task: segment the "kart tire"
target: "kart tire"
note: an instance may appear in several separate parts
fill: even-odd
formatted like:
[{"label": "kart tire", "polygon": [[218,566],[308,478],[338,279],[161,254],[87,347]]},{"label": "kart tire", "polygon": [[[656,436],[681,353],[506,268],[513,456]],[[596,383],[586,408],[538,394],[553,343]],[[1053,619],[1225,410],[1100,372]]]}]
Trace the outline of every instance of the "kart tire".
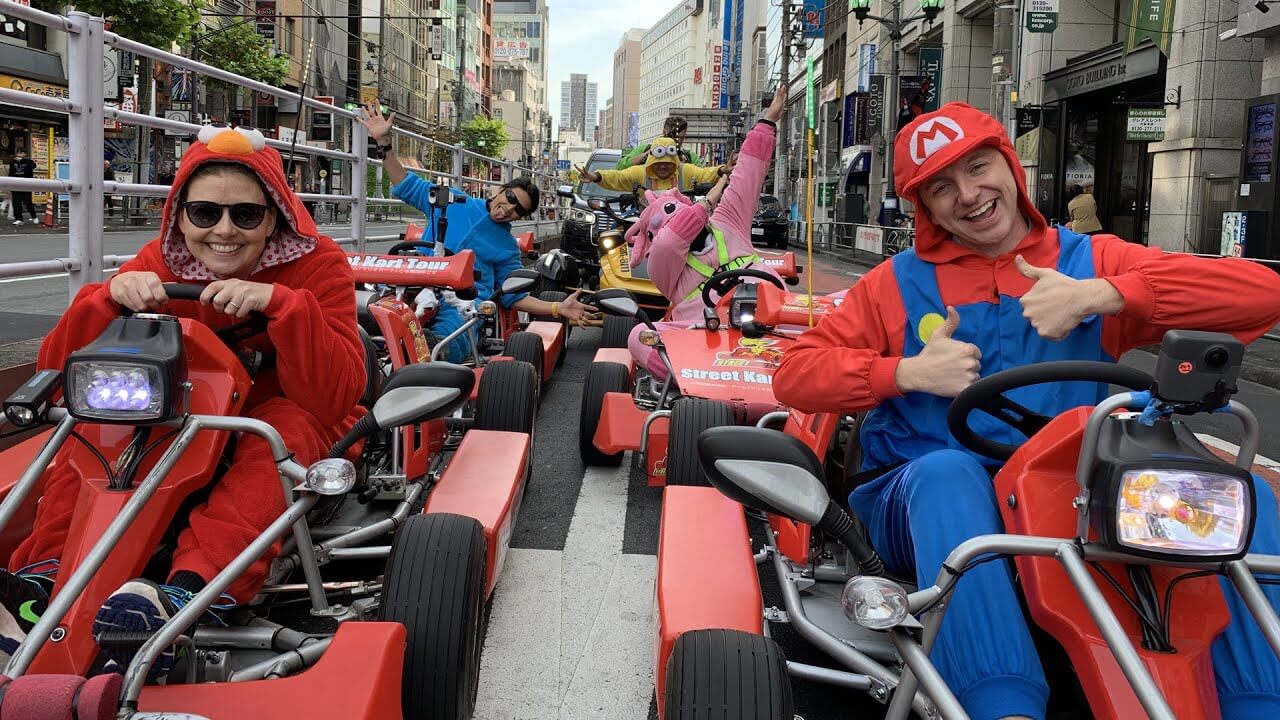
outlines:
[{"label": "kart tire", "polygon": [[667,485],[710,487],[710,482],[701,466],[697,449],[697,438],[703,430],[733,424],[730,408],[722,402],[696,398],[680,398],[675,401],[672,408],[667,456]]},{"label": "kart tire", "polygon": [[537,381],[533,366],[525,361],[495,361],[486,365],[481,376],[475,407],[474,427],[483,430],[521,432],[532,435],[537,407]]},{"label": "kart tire", "polygon": [[543,364],[544,360],[544,349],[541,336],[531,332],[519,331],[512,334],[505,344],[503,355],[519,361],[527,362],[534,368],[539,384],[544,380]]},{"label": "kart tire", "polygon": [[785,655],[771,638],[735,630],[704,630],[687,631],[677,639],[667,663],[664,705],[666,720],[792,720],[794,713],[791,685],[787,676]]},{"label": "kart tire", "polygon": [[627,348],[629,335],[638,322],[635,318],[617,316],[605,314],[604,318],[601,347],[606,348]]},{"label": "kart tire", "polygon": [[482,644],[482,620],[486,563],[486,542],[481,524],[474,518],[444,513],[410,516],[396,534],[386,568],[379,619],[404,624],[407,642],[402,683],[402,709],[405,720],[452,720],[472,717],[476,701]]},{"label": "kart tire", "polygon": [[611,392],[629,393],[630,380],[627,367],[619,363],[607,362],[595,362],[589,366],[583,386],[579,422],[579,435],[580,457],[586,466],[618,466],[622,461],[624,453],[607,454],[595,447],[593,440],[595,431],[600,421],[605,394]]},{"label": "kart tire", "polygon": [[[567,342],[572,331],[573,326],[562,318],[553,318],[549,316],[537,316],[535,319],[548,322],[560,322],[564,327],[564,334],[565,346],[563,346],[557,358],[556,366],[559,367],[563,365],[567,352]],[[537,297],[545,302],[557,302],[561,303],[569,297],[566,293],[557,291],[544,291]]]}]

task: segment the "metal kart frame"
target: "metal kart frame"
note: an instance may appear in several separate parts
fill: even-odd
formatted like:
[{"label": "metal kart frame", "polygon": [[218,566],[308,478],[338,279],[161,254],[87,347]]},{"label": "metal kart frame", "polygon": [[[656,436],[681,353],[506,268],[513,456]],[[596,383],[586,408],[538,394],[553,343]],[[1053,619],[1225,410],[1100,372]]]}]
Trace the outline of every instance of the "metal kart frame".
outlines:
[{"label": "metal kart frame", "polygon": [[[121,713],[124,718],[137,709],[137,702],[149,670],[163,650],[173,644],[193,645],[193,639],[183,635],[183,629],[192,626],[251,564],[292,528],[313,613],[339,622],[357,617],[350,609],[328,603],[306,515],[320,497],[305,490],[306,469],[294,460],[277,431],[267,423],[252,418],[203,415],[189,415],[163,424],[180,429],[174,440],[91,549],[84,562],[70,575],[2,672],[12,679],[24,674],[44,646],[58,630],[65,615],[195,437],[203,429],[255,434],[267,442],[278,468],[287,509],[200,592],[143,645],[126,671]],[[301,669],[319,660],[329,640],[309,637],[262,619],[247,627],[200,630],[193,635],[214,645],[283,650],[283,654],[241,669],[228,679],[251,680]],[[0,506],[0,530],[11,520],[78,422],[63,408],[54,408],[48,415],[56,424],[52,435]]]},{"label": "metal kart frame", "polygon": [[[1255,554],[1227,563],[1202,563],[1141,557],[1120,552],[1083,539],[1088,529],[1087,501],[1080,505],[1082,534],[1076,539],[1002,534],[975,537],[957,546],[948,556],[933,585],[908,594],[908,620],[883,634],[853,626],[856,639],[827,630],[824,621],[852,624],[839,610],[839,592],[822,594],[812,592],[818,584],[844,583],[849,577],[842,562],[799,567],[781,553],[769,532],[766,547],[754,557],[758,564],[771,561],[782,591],[785,613],[771,607],[765,611],[765,633],[772,621],[791,625],[802,637],[846,667],[847,671],[787,662],[790,675],[865,691],[888,705],[886,720],[907,720],[913,710],[925,717],[941,716],[947,720],[969,718],[928,657],[948,608],[947,600],[970,565],[993,556],[1056,558],[1094,620],[1120,668],[1148,715],[1155,720],[1175,720],[1175,715],[1089,571],[1088,562],[1107,562],[1225,572],[1253,616],[1273,652],[1280,658],[1280,618],[1264,596],[1255,574],[1280,574],[1280,556]],[[1094,409],[1085,428],[1077,474],[1082,498],[1087,498],[1090,460],[1095,454],[1102,422],[1115,411],[1133,406],[1139,394],[1124,393],[1108,399]],[[1248,408],[1233,400],[1226,409],[1244,425],[1244,438],[1235,465],[1250,470],[1258,447],[1258,420]],[[808,607],[823,606],[811,615],[801,595],[819,596]],[[886,633],[892,648],[875,641]],[[757,423],[761,426],[781,418],[764,417]],[[892,667],[906,665],[900,674]]]}]

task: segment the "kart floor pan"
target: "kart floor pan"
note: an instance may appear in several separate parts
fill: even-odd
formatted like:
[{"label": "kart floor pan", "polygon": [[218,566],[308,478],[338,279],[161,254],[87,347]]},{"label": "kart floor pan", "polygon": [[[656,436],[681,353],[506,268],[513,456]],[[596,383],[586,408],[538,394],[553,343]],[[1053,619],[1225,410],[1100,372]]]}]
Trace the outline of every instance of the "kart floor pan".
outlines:
[{"label": "kart floor pan", "polygon": [[814,623],[835,637],[854,646],[860,651],[884,663],[897,663],[899,659],[896,651],[885,634],[864,628],[846,618],[841,609],[840,598],[844,583],[826,582],[818,582],[801,594],[801,604],[808,618]]}]

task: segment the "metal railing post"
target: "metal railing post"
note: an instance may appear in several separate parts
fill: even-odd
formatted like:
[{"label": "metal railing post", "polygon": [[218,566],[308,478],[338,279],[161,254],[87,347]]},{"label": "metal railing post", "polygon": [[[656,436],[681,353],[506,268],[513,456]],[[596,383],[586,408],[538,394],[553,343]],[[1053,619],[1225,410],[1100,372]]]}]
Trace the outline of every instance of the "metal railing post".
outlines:
[{"label": "metal railing post", "polygon": [[69,290],[71,299],[86,284],[103,281],[103,232],[104,198],[101,165],[104,142],[103,66],[101,55],[104,42],[104,20],[79,11],[69,13],[68,18],[74,30],[67,35],[69,84],[69,99],[80,110],[69,115],[69,153],[71,180],[81,191],[69,195],[69,256],[79,264],[69,271]]},{"label": "metal railing post", "polygon": [[455,145],[452,148],[452,178],[456,187],[461,187],[463,183],[463,153],[461,147]]},{"label": "metal railing post", "polygon": [[352,192],[354,199],[351,205],[349,216],[351,220],[351,236],[355,241],[357,249],[364,252],[366,244],[366,218],[368,191],[368,172],[367,129],[361,122],[352,119],[351,123],[350,148],[356,157],[352,164],[353,185]]}]

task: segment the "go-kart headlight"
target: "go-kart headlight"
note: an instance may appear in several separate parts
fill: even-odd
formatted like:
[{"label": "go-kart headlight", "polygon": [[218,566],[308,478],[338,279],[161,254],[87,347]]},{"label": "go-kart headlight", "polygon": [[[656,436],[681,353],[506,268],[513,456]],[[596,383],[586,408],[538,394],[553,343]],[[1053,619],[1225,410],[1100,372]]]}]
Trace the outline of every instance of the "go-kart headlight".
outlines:
[{"label": "go-kart headlight", "polygon": [[161,422],[174,416],[176,391],[181,387],[181,372],[184,368],[181,326],[171,317],[139,314],[130,318],[116,319],[94,342],[69,356],[64,367],[65,395],[69,412],[78,419],[96,422],[139,424]]},{"label": "go-kart headlight", "polygon": [[907,593],[899,584],[885,578],[869,576],[859,576],[848,580],[842,592],[841,599],[842,609],[846,617],[861,626],[874,630],[885,630],[899,625],[907,618],[909,609]]},{"label": "go-kart headlight", "polygon": [[572,221],[587,224],[594,224],[596,220],[596,217],[594,213],[588,211],[577,209],[572,209],[570,213],[570,218]]},{"label": "go-kart headlight", "polygon": [[1121,468],[1095,480],[1091,518],[1095,530],[1104,543],[1117,550],[1150,557],[1185,557],[1200,560],[1230,560],[1243,556],[1247,550],[1254,522],[1255,497],[1251,475],[1230,466],[1196,468],[1188,463],[1185,467],[1155,468]]},{"label": "go-kart headlight", "polygon": [[661,343],[661,339],[659,334],[653,330],[645,329],[638,334],[638,338],[641,344],[650,347],[658,347]]},{"label": "go-kart headlight", "polygon": [[601,235],[598,242],[600,247],[606,251],[612,250],[623,242],[623,238],[618,233],[607,233]]}]

